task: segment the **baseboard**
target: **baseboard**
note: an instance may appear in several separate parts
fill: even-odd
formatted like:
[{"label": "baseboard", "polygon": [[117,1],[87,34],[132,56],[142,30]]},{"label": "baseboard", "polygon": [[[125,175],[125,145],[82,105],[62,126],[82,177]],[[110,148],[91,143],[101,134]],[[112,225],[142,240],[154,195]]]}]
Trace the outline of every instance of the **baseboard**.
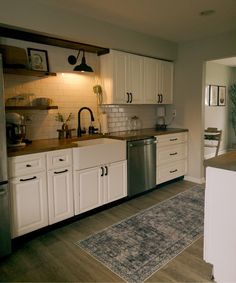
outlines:
[{"label": "baseboard", "polygon": [[203,184],[205,182],[205,178],[204,177],[202,178],[196,178],[189,176],[184,176],[184,180],[192,182],[199,184]]}]

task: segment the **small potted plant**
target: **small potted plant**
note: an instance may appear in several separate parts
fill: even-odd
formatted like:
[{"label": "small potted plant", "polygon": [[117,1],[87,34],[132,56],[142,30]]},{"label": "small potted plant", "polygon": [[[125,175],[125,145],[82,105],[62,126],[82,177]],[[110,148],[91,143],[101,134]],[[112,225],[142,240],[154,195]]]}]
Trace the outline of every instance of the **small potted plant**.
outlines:
[{"label": "small potted plant", "polygon": [[72,113],[70,113],[67,117],[61,113],[59,111],[55,117],[55,120],[63,123],[62,126],[62,130],[68,130],[68,124],[67,124],[72,118]]}]

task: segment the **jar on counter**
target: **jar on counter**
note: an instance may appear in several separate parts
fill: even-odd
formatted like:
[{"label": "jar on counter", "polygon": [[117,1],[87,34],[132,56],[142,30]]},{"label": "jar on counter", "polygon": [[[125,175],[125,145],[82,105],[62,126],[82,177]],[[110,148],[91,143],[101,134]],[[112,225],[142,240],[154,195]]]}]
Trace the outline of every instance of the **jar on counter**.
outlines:
[{"label": "jar on counter", "polygon": [[133,116],[132,118],[131,116],[130,124],[131,130],[140,130],[141,128],[141,122],[140,118],[136,117],[138,116]]}]

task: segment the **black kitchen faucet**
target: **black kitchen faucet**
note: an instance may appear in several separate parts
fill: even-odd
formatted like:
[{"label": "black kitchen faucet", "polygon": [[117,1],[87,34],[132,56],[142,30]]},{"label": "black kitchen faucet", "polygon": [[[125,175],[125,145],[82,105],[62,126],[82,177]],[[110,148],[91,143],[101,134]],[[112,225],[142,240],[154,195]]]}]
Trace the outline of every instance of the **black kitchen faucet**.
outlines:
[{"label": "black kitchen faucet", "polygon": [[91,109],[87,107],[83,107],[79,110],[78,115],[78,121],[77,136],[80,137],[81,137],[82,133],[86,133],[85,132],[84,130],[81,130],[80,117],[82,111],[84,110],[88,110],[90,114],[91,120],[92,123],[94,121],[94,117]]}]

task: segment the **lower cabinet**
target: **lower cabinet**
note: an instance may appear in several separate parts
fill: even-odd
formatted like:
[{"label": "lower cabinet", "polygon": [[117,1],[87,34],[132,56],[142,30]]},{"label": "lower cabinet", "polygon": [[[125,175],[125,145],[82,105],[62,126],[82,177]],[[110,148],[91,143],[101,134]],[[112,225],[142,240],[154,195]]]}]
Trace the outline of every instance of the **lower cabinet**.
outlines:
[{"label": "lower cabinet", "polygon": [[61,169],[52,170],[48,172],[48,176],[47,180],[48,186],[48,197],[49,219],[49,224],[52,224],[68,218],[74,216],[73,199],[73,193],[72,176],[72,172],[71,168],[59,168]]},{"label": "lower cabinet", "polygon": [[48,225],[48,199],[47,195],[46,172],[36,173],[37,174],[23,176],[11,179],[9,183],[10,185],[11,196],[12,218],[12,234],[13,238],[27,233],[43,227]]},{"label": "lower cabinet", "polygon": [[188,135],[186,131],[181,133],[176,133],[164,135],[157,136],[157,160],[156,169],[157,167],[156,176],[156,183],[159,184],[176,178],[185,175],[187,171],[187,151],[188,147],[187,145]]},{"label": "lower cabinet", "polygon": [[110,164],[107,168],[105,167],[104,175],[103,180],[103,190],[104,192],[103,197],[104,203],[108,203],[119,199],[123,197],[127,196],[127,161],[121,161],[123,162],[118,162]]},{"label": "lower cabinet", "polygon": [[74,172],[74,194],[75,214],[82,213],[107,203],[114,201],[123,197],[127,196],[127,165],[126,161],[121,161],[109,164],[86,169],[77,171]]}]

